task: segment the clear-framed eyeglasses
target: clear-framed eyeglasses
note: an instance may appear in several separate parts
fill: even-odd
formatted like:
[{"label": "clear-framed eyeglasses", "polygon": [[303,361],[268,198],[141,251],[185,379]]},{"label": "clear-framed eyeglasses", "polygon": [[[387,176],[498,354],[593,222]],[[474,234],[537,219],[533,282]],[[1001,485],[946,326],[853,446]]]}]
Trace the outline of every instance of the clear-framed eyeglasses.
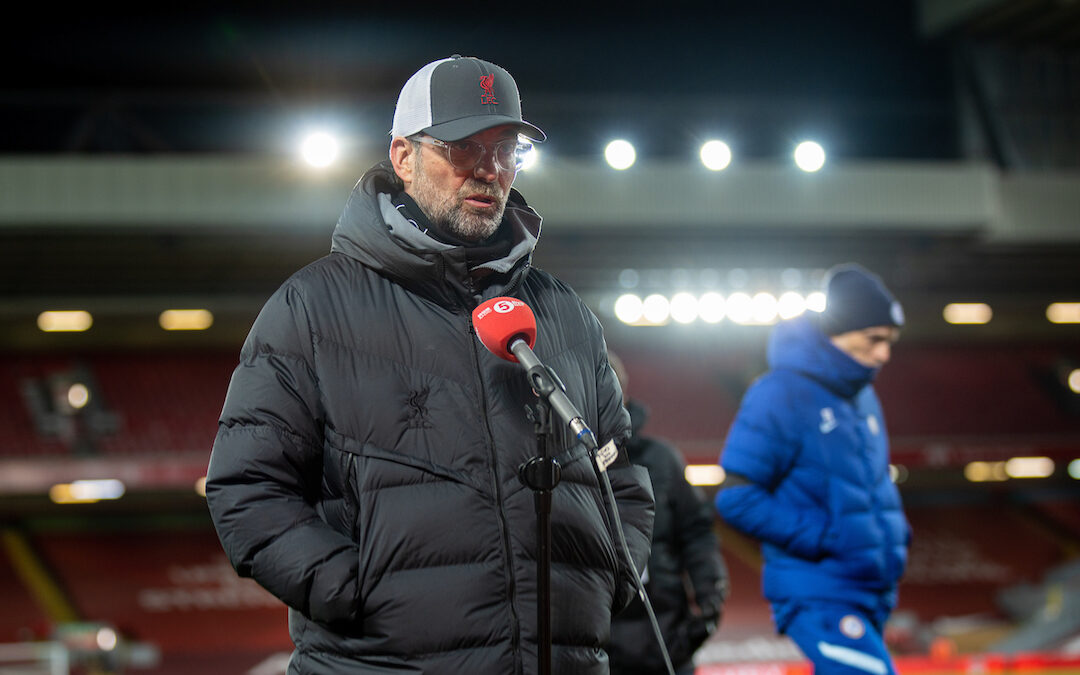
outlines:
[{"label": "clear-framed eyeglasses", "polygon": [[450,164],[458,170],[471,171],[491,152],[500,168],[507,171],[516,172],[522,167],[528,154],[534,146],[520,137],[503,140],[491,145],[487,145],[468,139],[448,142],[428,136],[416,135],[411,139],[427,144],[443,148]]}]

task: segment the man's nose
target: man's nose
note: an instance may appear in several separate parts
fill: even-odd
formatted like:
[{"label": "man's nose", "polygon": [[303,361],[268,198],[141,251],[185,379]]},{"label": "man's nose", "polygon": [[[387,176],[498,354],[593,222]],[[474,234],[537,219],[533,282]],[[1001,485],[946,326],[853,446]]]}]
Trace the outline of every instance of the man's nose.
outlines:
[{"label": "man's nose", "polygon": [[474,176],[478,179],[490,183],[497,181],[501,168],[498,164],[495,157],[496,150],[493,148],[485,148],[484,153],[474,168]]}]

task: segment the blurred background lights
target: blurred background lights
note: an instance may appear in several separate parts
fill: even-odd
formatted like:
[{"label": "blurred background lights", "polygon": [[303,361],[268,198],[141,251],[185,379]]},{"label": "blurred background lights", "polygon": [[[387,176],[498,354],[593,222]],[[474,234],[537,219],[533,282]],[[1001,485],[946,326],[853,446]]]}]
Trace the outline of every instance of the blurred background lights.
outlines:
[{"label": "blurred background lights", "polygon": [[93,323],[91,313],[81,310],[74,310],[70,311],[47,311],[40,313],[37,319],[37,325],[42,332],[80,332],[88,330]]},{"label": "blurred background lights", "polygon": [[67,401],[71,408],[77,410],[81,409],[87,405],[90,399],[90,392],[86,385],[82,383],[74,383],[68,388],[67,395]]},{"label": "blurred background lights", "polygon": [[943,316],[946,321],[951,324],[984,324],[989,323],[992,317],[992,309],[988,304],[982,303],[950,303],[943,308]]},{"label": "blurred background lights", "polygon": [[605,160],[613,168],[619,170],[625,170],[632,166],[636,160],[636,152],[633,145],[625,140],[620,139],[609,142],[604,151]]},{"label": "blurred background lights", "polygon": [[643,305],[643,318],[648,322],[654,324],[661,324],[668,320],[670,313],[670,302],[665,296],[658,294],[652,294],[645,298]]},{"label": "blurred background lights", "polygon": [[159,316],[159,325],[166,330],[206,330],[213,324],[213,315],[210,311],[203,309],[170,309],[162,312]]},{"label": "blurred background lights", "polygon": [[778,313],[776,297],[772,294],[767,292],[759,292],[753,296],[751,301],[752,305],[752,318],[753,322],[761,324],[766,324],[775,322]]},{"label": "blurred background lights", "polygon": [[302,158],[311,166],[317,168],[324,168],[332,164],[337,158],[339,154],[339,143],[336,137],[324,131],[310,132],[302,141],[300,150]]},{"label": "blurred background lights", "polygon": [[621,287],[626,288],[633,288],[637,286],[640,280],[640,275],[635,269],[624,269],[619,274],[618,280]]},{"label": "blurred background lights", "polygon": [[797,288],[801,285],[803,276],[800,270],[793,268],[786,268],[781,274],[780,278],[783,285],[786,288],[792,289]]},{"label": "blurred background lights", "polygon": [[670,305],[671,318],[678,323],[688,324],[696,320],[699,314],[698,309],[698,299],[690,293],[682,292],[672,297]]},{"label": "blurred background lights", "polygon": [[890,464],[889,469],[890,478],[893,483],[898,484],[905,482],[909,475],[909,471],[905,466]]},{"label": "blurred background lights", "polygon": [[522,171],[528,171],[537,166],[539,159],[539,151],[535,145],[531,145],[529,150],[524,154],[523,161],[521,168]]},{"label": "blurred background lights", "polygon": [[806,172],[815,172],[819,170],[824,166],[826,158],[825,152],[821,145],[813,141],[803,141],[796,146],[793,155],[796,166],[800,169]]},{"label": "blurred background lights", "polygon": [[705,323],[718,323],[725,317],[725,302],[724,298],[721,294],[714,292],[707,292],[701,296],[698,302],[698,315]]},{"label": "blurred background lights", "polygon": [[1080,394],[1080,369],[1074,369],[1069,372],[1066,381],[1069,388],[1073,393]]},{"label": "blurred background lights", "polygon": [[207,479],[206,476],[201,476],[195,483],[194,487],[196,494],[202,497],[206,498],[206,483]]},{"label": "blurred background lights", "polygon": [[71,483],[53,485],[49,491],[49,497],[55,504],[80,504],[93,503],[98,501],[119,499],[125,492],[125,486],[121,481],[114,479],[92,479],[88,480],[77,480]]},{"label": "blurred background lights", "polygon": [[1074,302],[1056,302],[1051,304],[1047,307],[1046,314],[1049,321],[1056,324],[1076,323],[1080,323],[1080,303]]},{"label": "blurred background lights", "polygon": [[102,627],[97,632],[95,638],[96,643],[99,649],[103,651],[113,651],[118,645],[119,640],[118,635],[114,629],[109,627]]},{"label": "blurred background lights", "polygon": [[691,465],[685,466],[684,475],[688,483],[697,486],[714,486],[719,485],[723,482],[725,475],[723,468],[716,464],[710,465]]},{"label": "blurred background lights", "polygon": [[1073,459],[1068,465],[1067,472],[1068,470],[1068,475],[1074,479],[1080,480],[1080,459]]},{"label": "blurred background lights", "polygon": [[995,462],[975,461],[967,464],[964,469],[964,475],[966,479],[972,482],[996,482],[1008,480],[1005,470],[1005,462]]},{"label": "blurred background lights", "polygon": [[1015,457],[1008,460],[1005,464],[1005,474],[1012,478],[1045,478],[1051,476],[1054,471],[1054,462],[1048,457]]},{"label": "blurred background lights", "polygon": [[641,298],[634,294],[624,294],[617,299],[615,303],[614,309],[616,317],[621,321],[625,323],[632,324],[637,322],[642,318],[643,310],[643,302]]},{"label": "blurred background lights", "polygon": [[700,157],[702,162],[705,167],[713,171],[719,171],[725,169],[730,165],[732,157],[731,151],[728,145],[722,141],[716,140],[710,140],[702,145],[700,152]]},{"label": "blurred background lights", "polygon": [[777,312],[779,317],[786,320],[802,314],[806,309],[806,299],[800,294],[793,291],[787,291],[780,296],[777,302]]},{"label": "blurred background lights", "polygon": [[810,311],[823,312],[826,305],[826,296],[824,292],[820,291],[814,291],[806,296],[806,309]]},{"label": "blurred background lights", "polygon": [[753,302],[751,297],[747,294],[743,292],[736,292],[728,296],[725,305],[725,309],[727,317],[737,324],[745,324],[750,322],[753,314]]}]

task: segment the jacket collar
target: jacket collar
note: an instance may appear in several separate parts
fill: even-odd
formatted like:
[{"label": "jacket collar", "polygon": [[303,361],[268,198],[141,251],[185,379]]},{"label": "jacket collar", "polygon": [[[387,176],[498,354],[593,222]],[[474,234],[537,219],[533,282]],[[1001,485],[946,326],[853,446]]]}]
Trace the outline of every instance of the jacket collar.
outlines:
[{"label": "jacket collar", "polygon": [[808,314],[777,324],[770,336],[767,357],[770,368],[795,371],[820,383],[842,397],[852,398],[875,379],[878,370],[864,366],[836,347],[820,328],[814,316]]},{"label": "jacket collar", "polygon": [[[476,258],[477,248],[441,242],[418,229],[393,203],[391,195],[403,188],[389,161],[385,160],[370,169],[358,182],[349,197],[333,233],[331,250],[346,255],[415,292],[447,306],[462,304],[471,307],[482,299],[508,293],[518,286],[527,273],[540,232],[541,218],[515,189],[511,189],[499,234],[509,239],[509,252],[494,258]],[[484,249],[491,252],[498,247]]]}]

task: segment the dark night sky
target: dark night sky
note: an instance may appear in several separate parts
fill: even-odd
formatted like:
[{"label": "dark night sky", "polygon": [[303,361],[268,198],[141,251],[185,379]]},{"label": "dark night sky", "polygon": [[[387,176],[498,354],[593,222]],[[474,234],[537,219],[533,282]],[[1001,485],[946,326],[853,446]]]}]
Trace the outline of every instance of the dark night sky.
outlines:
[{"label": "dark night sky", "polygon": [[853,156],[941,158],[953,152],[951,76],[947,46],[920,38],[912,4],[901,0],[875,1],[665,3],[642,10],[624,2],[615,10],[556,11],[535,5],[492,9],[414,2],[409,16],[401,8],[332,10],[314,3],[291,9],[187,6],[183,11],[67,13],[28,23],[5,44],[7,71],[0,88],[5,126],[22,130],[0,139],[0,152],[60,152],[253,150],[264,142],[257,129],[285,111],[308,107],[335,107],[362,124],[385,125],[402,82],[423,63],[455,53],[479,56],[505,66],[520,82],[526,115],[541,125],[566,152],[585,147],[594,136],[619,131],[640,136],[646,152],[675,152],[702,133],[717,131],[741,137],[743,154],[769,155],[796,133],[815,132],[833,138],[833,152]]}]

